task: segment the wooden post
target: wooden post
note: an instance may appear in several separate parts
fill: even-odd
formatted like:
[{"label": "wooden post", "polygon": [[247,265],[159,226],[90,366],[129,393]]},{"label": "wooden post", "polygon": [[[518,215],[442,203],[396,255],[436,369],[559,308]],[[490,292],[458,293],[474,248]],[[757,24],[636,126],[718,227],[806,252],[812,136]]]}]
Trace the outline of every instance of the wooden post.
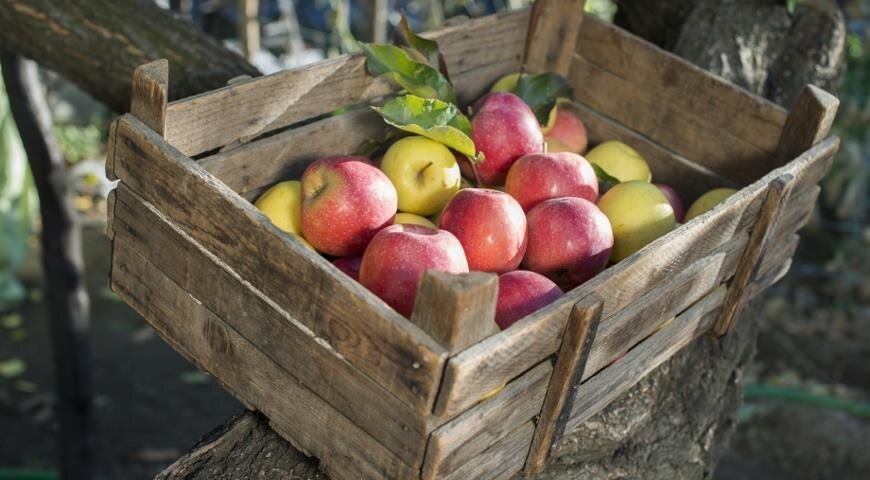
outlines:
[{"label": "wooden post", "polygon": [[590,348],[595,336],[603,305],[603,300],[599,295],[592,293],[574,306],[567,323],[552,375],[533,438],[525,469],[525,474],[534,474],[542,471],[549,457],[554,453],[557,439],[563,435],[570,411],[565,407],[572,405],[583,375]]},{"label": "wooden post", "polygon": [[55,406],[60,425],[58,440],[61,477],[65,480],[86,480],[94,477],[94,437],[92,413],[92,389],[89,329],[89,301],[82,269],[81,234],[77,214],[73,205],[71,187],[65,179],[66,161],[52,134],[52,120],[35,62],[4,53],[0,57],[2,72],[9,96],[10,109],[19,131],[39,196],[42,221],[41,239],[43,268],[46,281],[46,304],[48,309],[57,399]]},{"label": "wooden post", "polygon": [[554,72],[564,76],[568,75],[575,49],[584,11],[585,0],[536,0],[532,7],[530,17],[523,58],[523,70],[532,73]]},{"label": "wooden post", "polygon": [[828,135],[838,109],[839,101],[836,97],[825,91],[812,85],[807,85],[801,93],[786,121],[777,149],[777,155],[778,165],[782,165],[795,158],[821,141]]},{"label": "wooden post", "polygon": [[259,0],[238,0],[238,6],[239,36],[242,47],[243,54],[246,60],[251,61],[255,53],[259,51],[260,47],[260,27],[258,14],[259,12]]},{"label": "wooden post", "polygon": [[130,112],[146,125],[163,137],[165,137],[167,104],[168,104],[168,79],[169,65],[167,59],[161,59],[139,66],[134,70],[132,80],[132,92]]},{"label": "wooden post", "polygon": [[432,270],[426,272],[418,289],[411,322],[419,326],[451,353],[457,352],[497,332],[498,328],[494,320],[498,293],[498,277],[494,274],[475,272],[460,275]]}]

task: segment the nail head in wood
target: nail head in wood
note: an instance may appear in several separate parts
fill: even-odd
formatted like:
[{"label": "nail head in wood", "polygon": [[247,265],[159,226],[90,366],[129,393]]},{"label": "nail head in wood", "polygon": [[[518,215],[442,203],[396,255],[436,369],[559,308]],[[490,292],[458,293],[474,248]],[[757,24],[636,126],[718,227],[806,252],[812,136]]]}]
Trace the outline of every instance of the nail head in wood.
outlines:
[{"label": "nail head in wood", "polygon": [[452,274],[445,272],[430,270],[425,273],[417,292],[414,309],[410,321],[419,326],[450,352],[457,352],[497,332],[498,328],[494,320],[498,293],[498,277],[493,273],[473,272],[465,274]]},{"label": "nail head in wood", "polygon": [[564,432],[570,412],[566,406],[572,405],[581,380],[590,349],[596,333],[603,306],[603,300],[598,294],[591,294],[576,304],[573,308],[568,320],[549,385],[539,418],[524,471],[528,474],[540,473],[556,449],[556,441]]},{"label": "nail head in wood", "polygon": [[165,137],[167,107],[168,103],[168,83],[169,65],[167,59],[161,59],[137,67],[133,72],[132,83],[131,113],[146,125],[163,137]]},{"label": "nail head in wood", "polygon": [[776,229],[776,225],[782,209],[793,185],[794,175],[786,174],[775,179],[769,184],[765,199],[740,260],[735,274],[730,283],[722,314],[713,327],[714,333],[719,336],[726,334],[730,329],[749,299],[749,285],[755,275],[757,267],[761,260],[770,236]]},{"label": "nail head in wood", "polygon": [[814,146],[826,137],[836,116],[839,104],[839,99],[827,92],[812,85],[807,85],[800,95],[786,121],[777,149],[777,159],[780,165],[784,164],[800,155]]},{"label": "nail head in wood", "polygon": [[523,70],[533,73],[554,72],[567,77],[570,69],[583,17],[585,0],[536,0],[532,6],[526,40],[523,59]]}]

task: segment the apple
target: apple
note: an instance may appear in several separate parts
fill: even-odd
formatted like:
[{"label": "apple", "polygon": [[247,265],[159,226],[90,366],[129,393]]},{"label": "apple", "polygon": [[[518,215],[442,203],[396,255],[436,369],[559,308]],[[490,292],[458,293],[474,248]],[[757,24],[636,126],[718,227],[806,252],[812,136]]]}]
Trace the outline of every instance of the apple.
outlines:
[{"label": "apple", "polygon": [[278,228],[286,232],[298,235],[302,234],[301,221],[301,185],[299,181],[282,181],[271,187],[256,200],[255,205]]},{"label": "apple", "polygon": [[438,213],[460,187],[461,175],[459,166],[452,152],[442,144],[423,136],[411,136],[399,140],[388,148],[380,164],[381,169],[395,186],[398,196],[398,211],[424,216]]},{"label": "apple", "polygon": [[648,164],[639,153],[629,146],[619,141],[606,141],[591,149],[585,156],[589,162],[597,165],[611,176],[622,182],[637,180],[650,182],[652,177]]},{"label": "apple", "polygon": [[520,77],[520,73],[512,73],[506,75],[502,77],[493,84],[490,89],[490,92],[510,91],[514,89],[518,82]]},{"label": "apple", "polygon": [[567,197],[579,197],[594,203],[598,198],[598,180],[592,166],[580,155],[568,152],[531,154],[522,157],[514,163],[507,175],[505,191],[518,201],[523,210],[527,212],[543,201],[554,198]]},{"label": "apple", "polygon": [[522,264],[528,269],[546,276],[558,284],[568,287],[579,285],[604,269],[610,256],[614,243],[613,233],[608,219],[593,202],[577,197],[565,197],[547,200],[539,204],[528,213],[528,249]]},{"label": "apple", "polygon": [[459,191],[448,203],[441,215],[439,227],[454,234],[462,245],[471,270],[500,273],[516,269],[522,259],[526,249],[526,217],[519,203],[506,193],[490,189],[468,188]]},{"label": "apple", "polygon": [[707,192],[697,199],[689,208],[685,215],[684,222],[688,222],[712,209],[718,204],[738,191],[731,188],[718,188]]},{"label": "apple", "polygon": [[682,222],[686,212],[685,207],[677,191],[671,186],[661,183],[654,183],[662,192],[668,200],[674,211],[674,215],[677,223]]},{"label": "apple", "polygon": [[537,119],[532,111],[524,101],[515,95],[505,92],[495,92],[483,98],[477,111],[471,121],[472,139],[477,149],[485,157],[482,163],[475,166],[481,182],[488,185],[502,184],[512,163],[524,155],[543,151],[543,135]]},{"label": "apple", "polygon": [[419,215],[408,213],[397,213],[394,220],[394,224],[412,224],[424,226],[431,228],[437,228],[436,224],[431,221],[427,218]]},{"label": "apple", "polygon": [[588,138],[585,126],[579,117],[572,111],[563,105],[557,103],[551,112],[548,123],[542,130],[547,146],[547,152],[570,152],[581,154],[586,150],[588,142]]},{"label": "apple", "polygon": [[397,207],[397,192],[387,176],[371,164],[365,157],[351,156],[321,158],[313,162],[304,172],[301,180],[302,196],[302,206],[301,215],[303,236],[319,251],[336,256],[360,255],[376,232],[392,223]]},{"label": "apple", "polygon": [[402,315],[409,316],[412,312],[418,285],[426,271],[432,269],[454,273],[467,273],[469,269],[462,246],[457,238],[447,231],[429,228],[417,225],[397,224],[383,229],[374,236],[363,254],[359,277],[359,282],[392,307]]},{"label": "apple", "polygon": [[518,270],[505,273],[499,276],[498,294],[495,321],[503,331],[518,320],[558,299],[563,293],[561,289],[549,279],[537,273],[524,270]]},{"label": "apple", "polygon": [[359,282],[359,275],[362,258],[359,254],[353,256],[341,257],[332,261],[332,264],[341,271],[353,279]]},{"label": "apple", "polygon": [[614,245],[611,260],[617,262],[631,255],[649,243],[673,230],[676,226],[674,210],[665,194],[653,184],[642,181],[630,181],[616,185],[601,196],[598,205],[602,212],[606,215],[613,227]]}]

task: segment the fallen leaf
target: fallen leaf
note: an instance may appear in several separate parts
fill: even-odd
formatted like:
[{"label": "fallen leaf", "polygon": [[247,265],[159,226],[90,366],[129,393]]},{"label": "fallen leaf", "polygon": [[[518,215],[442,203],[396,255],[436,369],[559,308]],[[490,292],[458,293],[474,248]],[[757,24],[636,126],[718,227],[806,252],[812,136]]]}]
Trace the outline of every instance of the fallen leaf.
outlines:
[{"label": "fallen leaf", "polygon": [[0,361],[0,377],[9,379],[17,377],[23,374],[26,370],[26,362],[19,358],[14,357],[4,361]]}]

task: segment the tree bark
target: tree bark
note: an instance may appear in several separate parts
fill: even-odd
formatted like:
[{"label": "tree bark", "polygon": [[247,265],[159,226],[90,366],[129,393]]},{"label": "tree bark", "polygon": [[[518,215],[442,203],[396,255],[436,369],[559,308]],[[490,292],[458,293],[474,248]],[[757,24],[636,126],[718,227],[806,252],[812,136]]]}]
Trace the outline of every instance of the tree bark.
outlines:
[{"label": "tree bark", "polygon": [[48,307],[57,397],[56,407],[61,426],[59,438],[60,469],[63,480],[86,480],[94,477],[94,439],[91,396],[92,392],[89,341],[89,300],[84,282],[81,233],[72,200],[72,192],[65,173],[66,162],[52,134],[52,119],[35,63],[10,54],[0,53],[3,77],[9,97],[10,109],[17,125],[39,195],[42,224],[41,240],[43,265],[46,281],[46,303]]},{"label": "tree bark", "polygon": [[133,68],[159,58],[167,58],[170,63],[170,94],[172,99],[182,98],[225,86],[228,79],[241,75],[258,76],[259,72],[238,55],[226,49],[218,42],[156,5],[153,0],[0,0],[0,48],[25,56],[60,74],[117,112],[127,112],[130,104],[130,81]]}]

